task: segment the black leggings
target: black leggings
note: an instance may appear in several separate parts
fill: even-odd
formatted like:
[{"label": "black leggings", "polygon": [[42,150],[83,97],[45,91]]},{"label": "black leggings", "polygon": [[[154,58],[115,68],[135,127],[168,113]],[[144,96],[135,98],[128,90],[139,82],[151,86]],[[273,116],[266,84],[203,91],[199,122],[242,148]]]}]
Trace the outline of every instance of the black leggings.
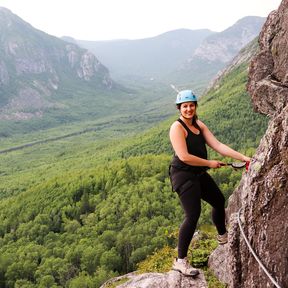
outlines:
[{"label": "black leggings", "polygon": [[171,170],[171,179],[174,190],[178,193],[182,207],[185,213],[185,218],[180,228],[178,243],[178,257],[182,259],[187,256],[188,249],[194,233],[201,211],[201,198],[212,206],[212,219],[220,236],[226,232],[225,221],[225,199],[222,193],[214,181],[209,174],[205,173],[199,176],[196,176],[186,171],[180,171],[173,168]]}]

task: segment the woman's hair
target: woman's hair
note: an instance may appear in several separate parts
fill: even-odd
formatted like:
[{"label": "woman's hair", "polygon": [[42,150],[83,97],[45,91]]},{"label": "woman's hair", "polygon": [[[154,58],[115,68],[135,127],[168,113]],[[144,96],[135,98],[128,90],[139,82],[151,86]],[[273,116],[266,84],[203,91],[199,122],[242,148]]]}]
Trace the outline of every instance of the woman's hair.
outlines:
[{"label": "woman's hair", "polygon": [[[201,129],[197,122],[198,117],[196,111],[195,112],[195,113],[192,119],[192,125],[201,131]],[[181,104],[176,104],[177,109],[180,111],[181,105],[182,104],[184,103],[179,103]],[[194,104],[195,102],[195,106],[197,109],[198,104],[195,100]]]}]

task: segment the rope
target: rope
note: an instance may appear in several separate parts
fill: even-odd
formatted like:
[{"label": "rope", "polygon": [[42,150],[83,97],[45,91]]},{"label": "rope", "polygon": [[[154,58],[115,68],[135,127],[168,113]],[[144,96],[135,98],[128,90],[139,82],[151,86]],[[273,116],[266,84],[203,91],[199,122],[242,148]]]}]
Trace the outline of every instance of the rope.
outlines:
[{"label": "rope", "polygon": [[242,207],[238,212],[238,216],[237,218],[240,230],[248,247],[250,251],[253,255],[256,260],[265,273],[276,287],[279,288],[281,288],[281,286],[276,282],[268,271],[262,263],[261,261],[254,251],[249,242],[244,232],[243,228],[241,224],[240,215],[240,211],[241,213]]}]

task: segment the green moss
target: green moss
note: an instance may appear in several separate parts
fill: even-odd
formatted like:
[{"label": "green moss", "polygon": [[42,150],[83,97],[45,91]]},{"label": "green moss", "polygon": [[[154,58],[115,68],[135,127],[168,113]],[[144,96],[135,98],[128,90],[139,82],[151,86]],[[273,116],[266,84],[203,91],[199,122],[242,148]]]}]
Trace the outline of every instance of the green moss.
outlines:
[{"label": "green moss", "polygon": [[167,246],[163,248],[158,250],[150,256],[149,256],[143,261],[139,263],[137,267],[137,271],[140,273],[157,272],[162,273],[167,272],[172,269],[171,268],[172,263],[173,259],[177,256],[176,250],[174,248]]},{"label": "green moss", "polygon": [[208,288],[225,288],[229,286],[219,281],[212,271],[208,268],[205,269],[203,269],[203,270],[205,277],[206,283],[207,281]]},{"label": "green moss", "polygon": [[[213,225],[205,225],[200,227],[199,233],[193,238],[190,250],[189,251],[190,259],[189,259],[193,266],[199,268],[203,271],[204,275],[209,288],[225,288],[226,286],[217,279],[213,273],[208,267],[208,259],[212,251],[216,248],[218,244],[215,238],[217,233]],[[165,247],[156,251],[152,255],[147,257],[144,261],[140,262],[137,267],[138,268],[137,272],[141,273],[154,272],[162,273],[170,271],[173,260],[177,256],[177,252],[175,248],[169,246],[165,246]],[[177,232],[171,233],[171,237],[177,237]]]}]

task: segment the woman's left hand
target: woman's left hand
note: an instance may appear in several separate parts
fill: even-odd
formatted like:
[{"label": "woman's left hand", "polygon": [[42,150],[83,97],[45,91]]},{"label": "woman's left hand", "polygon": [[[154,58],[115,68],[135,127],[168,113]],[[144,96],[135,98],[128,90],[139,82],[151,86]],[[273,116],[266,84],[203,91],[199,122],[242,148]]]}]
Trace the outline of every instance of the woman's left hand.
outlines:
[{"label": "woman's left hand", "polygon": [[244,162],[246,162],[245,169],[246,167],[246,171],[248,171],[250,164],[251,158],[246,156],[244,156],[243,159]]},{"label": "woman's left hand", "polygon": [[250,162],[251,160],[251,158],[246,156],[244,156],[242,160],[242,161],[246,162]]}]

